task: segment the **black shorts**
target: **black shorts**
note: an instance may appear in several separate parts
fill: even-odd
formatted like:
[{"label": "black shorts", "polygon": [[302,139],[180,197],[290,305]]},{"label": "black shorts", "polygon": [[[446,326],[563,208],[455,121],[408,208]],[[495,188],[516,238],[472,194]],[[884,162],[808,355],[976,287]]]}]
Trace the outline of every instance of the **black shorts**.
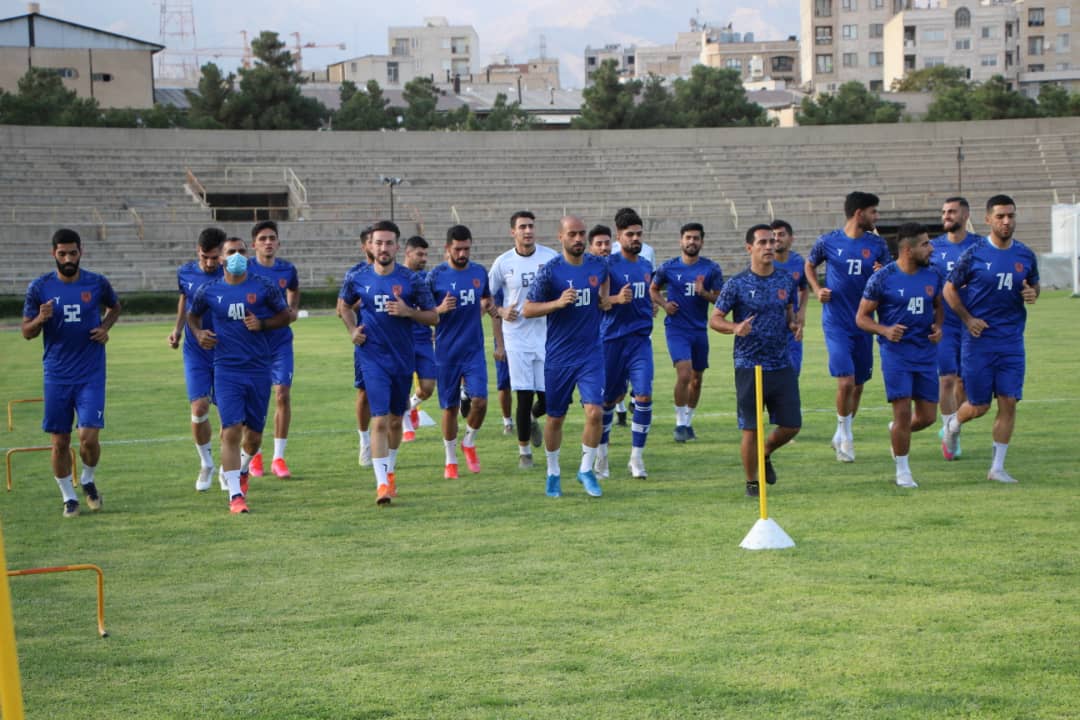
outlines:
[{"label": "black shorts", "polygon": [[[797,373],[793,368],[787,367],[779,370],[763,371],[763,404],[768,409],[770,421],[778,426],[797,428],[801,427],[801,407]],[[756,430],[756,410],[755,375],[753,368],[735,368],[735,379],[739,428],[743,430]]]}]

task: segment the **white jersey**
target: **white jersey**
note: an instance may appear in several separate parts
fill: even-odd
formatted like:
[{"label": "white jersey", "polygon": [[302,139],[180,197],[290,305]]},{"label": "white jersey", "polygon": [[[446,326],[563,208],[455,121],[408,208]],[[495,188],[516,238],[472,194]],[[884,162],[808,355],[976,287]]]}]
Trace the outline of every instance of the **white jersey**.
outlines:
[{"label": "white jersey", "polygon": [[[639,257],[648,261],[654,269],[657,268],[655,252],[654,248],[648,244],[643,242]],[[612,245],[611,252],[612,255],[618,255],[621,251],[621,246],[618,241],[614,241]]]},{"label": "white jersey", "polygon": [[[492,296],[502,290],[504,295],[503,307],[513,307],[521,314],[530,288],[541,265],[560,255],[548,247],[537,244],[533,253],[528,256],[522,256],[513,248],[499,256],[492,265],[489,275],[489,283]],[[503,321],[503,334],[507,349],[519,352],[531,352],[543,355],[546,341],[546,317],[530,318],[519,317],[515,322]]]}]

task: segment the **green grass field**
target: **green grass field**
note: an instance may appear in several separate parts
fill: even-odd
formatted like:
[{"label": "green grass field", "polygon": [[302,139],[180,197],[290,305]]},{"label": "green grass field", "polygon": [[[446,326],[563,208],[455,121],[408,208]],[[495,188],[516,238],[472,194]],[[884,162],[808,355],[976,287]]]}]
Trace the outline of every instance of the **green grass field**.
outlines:
[{"label": "green grass field", "polygon": [[[563,456],[564,498],[546,499],[542,462],[529,474],[517,471],[513,439],[504,437],[494,411],[478,441],[484,472],[454,481],[442,480],[442,444],[434,428],[425,429],[399,456],[399,499],[389,508],[375,507],[373,474],[357,467],[350,345],[337,318],[313,317],[297,323],[297,373],[289,457],[294,479],[253,479],[250,516],[229,516],[223,492],[195,493],[197,457],[191,442],[179,352],[168,350],[166,322],[120,321],[109,345],[109,401],[99,482],[106,510],[65,521],[45,453],[17,456],[15,490],[0,500],[9,569],[92,562],[105,571],[107,640],[96,637],[93,576],[84,572],[10,579],[25,702],[29,718],[943,718],[1074,718],[1080,715],[1080,567],[1077,425],[1080,379],[1077,300],[1047,292],[1029,315],[1027,385],[1007,465],[1021,483],[1014,487],[988,482],[990,418],[965,426],[962,459],[944,463],[934,427],[913,439],[912,467],[921,488],[907,491],[893,487],[886,426],[890,418],[879,376],[870,381],[855,428],[858,462],[841,466],[828,448],[835,421],[816,304],[812,304],[803,377],[804,431],[774,458],[780,482],[769,494],[770,515],[797,541],[794,550],[750,552],[737,547],[758,516],[757,503],[744,497],[735,423],[730,338],[715,335],[693,445],[672,443],[671,371],[658,329],[655,420],[646,454],[650,480],[633,482],[623,470],[630,448],[627,428],[612,433],[612,475],[600,500],[589,499],[572,479],[578,455],[581,412],[570,410]],[[39,395],[41,341],[24,342],[17,331],[2,331],[0,399]],[[38,406],[17,407],[15,432],[1,431],[5,447],[45,444]]]}]

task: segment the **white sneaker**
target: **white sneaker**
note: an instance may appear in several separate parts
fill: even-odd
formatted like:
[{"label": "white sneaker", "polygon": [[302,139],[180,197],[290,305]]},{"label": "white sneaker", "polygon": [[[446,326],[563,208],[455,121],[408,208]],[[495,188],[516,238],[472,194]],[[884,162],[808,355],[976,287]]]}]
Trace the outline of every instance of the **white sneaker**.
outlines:
[{"label": "white sneaker", "polygon": [[213,474],[214,466],[209,467],[201,467],[198,477],[195,484],[195,487],[198,492],[204,492],[209,490],[212,485]]},{"label": "white sneaker", "polygon": [[1001,483],[1012,484],[1018,483],[1018,480],[1012,477],[1008,472],[1003,469],[997,470],[991,469],[987,475],[987,479],[999,482]]},{"label": "white sneaker", "polygon": [[843,439],[836,449],[836,457],[838,461],[846,463],[853,463],[855,460],[855,454],[853,440]]},{"label": "white sneaker", "polygon": [[955,432],[950,429],[951,421],[944,429],[942,441],[942,454],[946,460],[952,460],[959,455],[959,441],[960,429],[958,428]]},{"label": "white sneaker", "polygon": [[627,465],[633,479],[647,479],[647,472],[642,459],[636,460],[632,457]]},{"label": "white sneaker", "polygon": [[371,449],[370,444],[362,445],[359,450],[358,461],[360,467],[370,467],[372,463]]},{"label": "white sneaker", "polygon": [[515,428],[512,422],[508,424],[504,423],[503,428],[503,436],[515,435]]},{"label": "white sneaker", "polygon": [[609,461],[607,453],[598,452],[594,461],[594,474],[600,479],[606,479],[610,477]]},{"label": "white sneaker", "polygon": [[218,478],[219,482],[219,486],[222,491],[228,492],[228,484],[225,478],[224,473],[223,467],[219,466]]},{"label": "white sneaker", "polygon": [[898,487],[907,488],[917,488],[918,486],[914,480],[910,472],[897,473],[895,482]]}]

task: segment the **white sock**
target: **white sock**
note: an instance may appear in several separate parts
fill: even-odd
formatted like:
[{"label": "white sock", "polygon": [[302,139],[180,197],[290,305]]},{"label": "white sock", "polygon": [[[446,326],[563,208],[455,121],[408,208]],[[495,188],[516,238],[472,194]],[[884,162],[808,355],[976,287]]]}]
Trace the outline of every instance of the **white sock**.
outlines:
[{"label": "white sock", "polygon": [[240,472],[243,473],[248,472],[251,460],[253,456],[249,454],[241,448],[240,456],[241,464],[240,468]]},{"label": "white sock", "polygon": [[643,460],[643,447],[637,447],[631,446],[631,461],[637,461],[639,462]]},{"label": "white sock", "polygon": [[621,401],[616,404],[615,410],[619,413],[626,413],[627,409],[624,402]]},{"label": "white sock", "polygon": [[597,448],[597,453],[598,457],[603,458],[608,458],[609,443],[601,443]]},{"label": "white sock", "polygon": [[478,433],[478,428],[473,428],[466,423],[466,431],[462,440],[462,447],[475,447],[476,434]]},{"label": "white sock", "polygon": [[91,466],[84,464],[80,476],[80,485],[94,484],[95,480],[94,478],[95,474],[96,466]]},{"label": "white sock", "polygon": [[527,443],[526,445],[519,445],[519,456],[529,456],[533,455]]},{"label": "white sock", "polygon": [[411,418],[411,413],[406,412],[402,417],[403,432],[415,432],[415,429],[412,423]]},{"label": "white sock", "polygon": [[69,474],[65,477],[61,478],[55,478],[56,482],[60,489],[65,502],[73,500],[77,501],[77,497],[73,485],[73,476]]},{"label": "white sock", "polygon": [[675,406],[676,424],[678,426],[685,426],[687,423],[687,406]]},{"label": "white sock", "polygon": [[409,409],[410,411],[417,408],[422,402],[420,398],[414,393],[410,398],[410,402]]},{"label": "white sock", "polygon": [[456,438],[449,440],[444,440],[445,452],[445,460],[446,464],[457,464],[456,452],[457,442]]},{"label": "white sock", "polygon": [[203,445],[196,444],[197,450],[199,454],[201,462],[201,466],[204,468],[212,468],[214,464],[212,456],[212,443],[209,442]]},{"label": "white sock", "polygon": [[512,427],[513,425],[513,421],[511,417],[505,416],[504,415],[503,420],[504,427]]},{"label": "white sock", "polygon": [[230,499],[237,495],[243,495],[240,485],[240,480],[241,470],[227,470],[224,474],[228,487],[228,491]]},{"label": "white sock", "polygon": [[850,439],[852,436],[852,427],[853,415],[848,415],[843,417],[843,429],[846,436]]},{"label": "white sock", "polygon": [[388,474],[390,471],[388,457],[382,457],[380,458],[373,458],[372,463],[376,480],[377,486],[385,485],[389,483]]},{"label": "white sock", "polygon": [[388,472],[393,474],[396,470],[396,461],[398,453],[398,449],[389,449],[388,454]]},{"label": "white sock", "polygon": [[951,419],[955,417],[956,413],[950,414],[942,414],[942,427],[947,429],[949,427],[949,423]]},{"label": "white sock", "polygon": [[961,428],[961,424],[958,418],[956,413],[950,416],[948,428],[950,432],[955,433],[959,432]]},{"label": "white sock", "polygon": [[686,425],[691,426],[696,412],[696,408],[687,406],[686,411]]},{"label": "white sock", "polygon": [[897,455],[895,458],[896,469],[898,477],[902,473],[910,473],[909,460],[909,456],[905,455],[903,456]]},{"label": "white sock", "polygon": [[287,438],[280,438],[274,437],[274,451],[273,460],[284,459],[285,450],[288,441]]},{"label": "white sock", "polygon": [[583,444],[582,447],[582,460],[579,468],[579,472],[586,472],[591,471],[595,462],[597,451],[597,447],[590,447]]},{"label": "white sock", "polygon": [[360,438],[360,447],[363,448],[370,447],[370,431],[358,430]]},{"label": "white sock", "polygon": [[1004,470],[1005,459],[1008,448],[1008,444],[993,442],[992,464],[991,469],[993,471],[1000,471]]},{"label": "white sock", "polygon": [[560,450],[556,450],[554,451],[546,451],[547,469],[547,475],[561,475],[559,464],[559,460]]}]

